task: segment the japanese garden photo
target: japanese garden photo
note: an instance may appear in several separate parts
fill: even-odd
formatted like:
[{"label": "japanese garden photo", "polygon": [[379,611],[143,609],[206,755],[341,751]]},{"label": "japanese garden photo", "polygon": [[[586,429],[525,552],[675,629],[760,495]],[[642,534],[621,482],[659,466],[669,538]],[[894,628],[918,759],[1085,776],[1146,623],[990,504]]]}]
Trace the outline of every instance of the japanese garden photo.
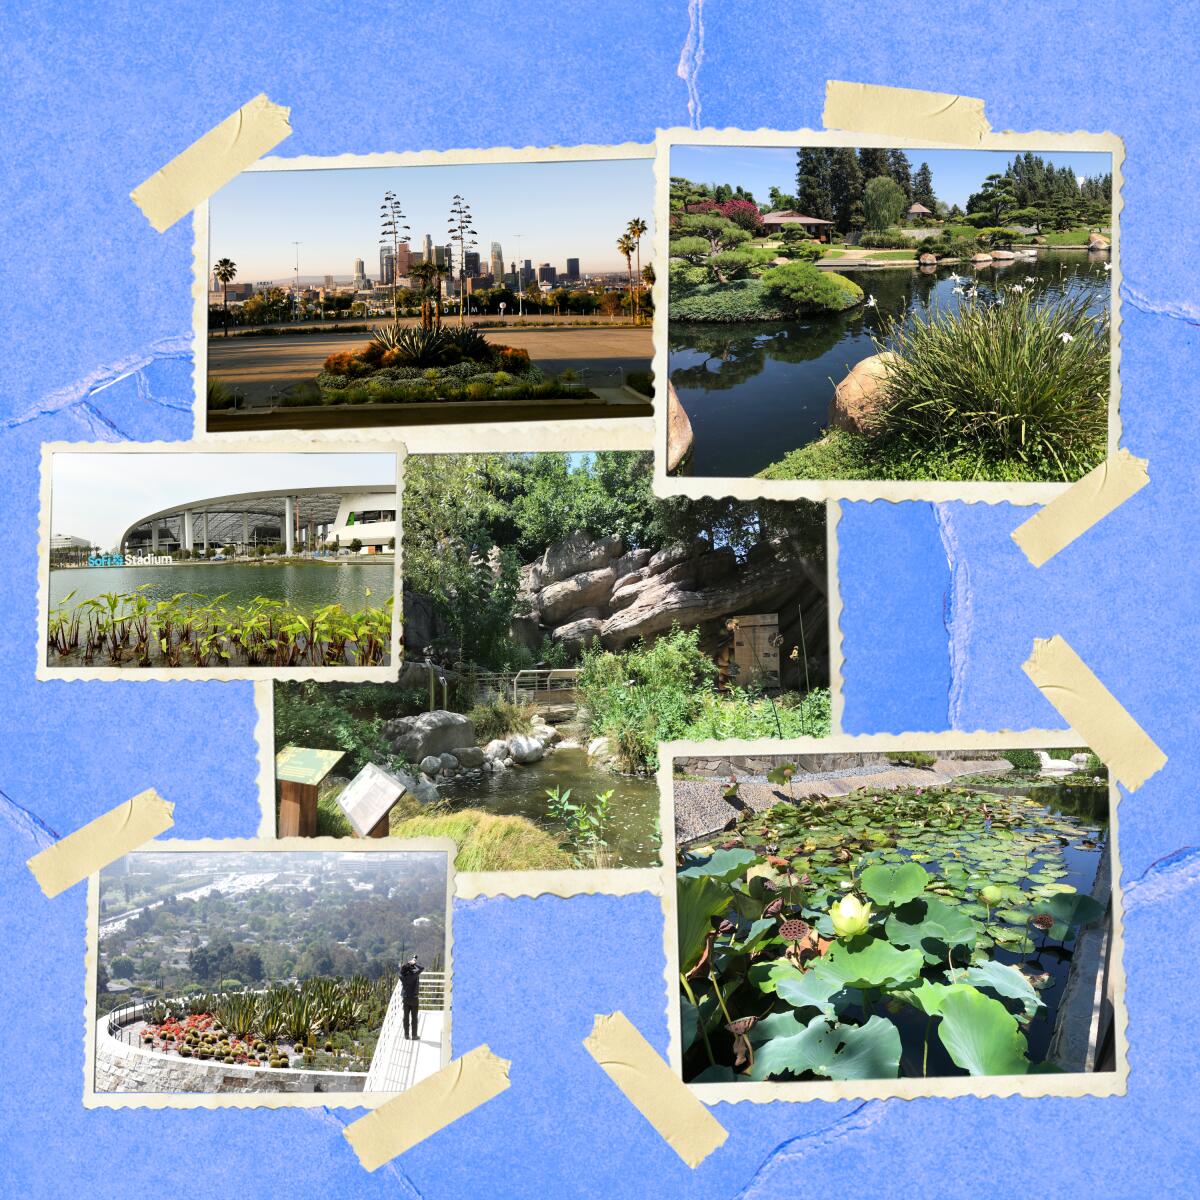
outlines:
[{"label": "japanese garden photo", "polygon": [[573,159],[566,150],[543,161],[453,163],[246,171],[210,200],[207,243],[196,256],[208,265],[202,333],[207,356],[206,427],[209,431],[349,428],[474,422],[646,417],[651,413],[653,238],[652,222],[653,164],[650,158]]},{"label": "japanese garden photo", "polygon": [[1121,1023],[1108,774],[1099,759],[1086,749],[864,752],[715,759],[677,758],[673,761],[681,1051],[684,1082],[778,1085],[835,1081],[1105,1073],[1116,1070]]},{"label": "japanese garden photo", "polygon": [[1099,151],[1020,151],[679,144],[669,146],[669,358],[667,472],[680,475],[793,480],[1070,482],[1105,460],[1109,436],[1114,196],[1112,154]]},{"label": "japanese garden photo", "polygon": [[403,543],[405,655],[398,682],[382,684],[279,683],[273,690],[278,828],[287,834],[384,837],[445,836],[457,842],[460,872],[648,867],[660,862],[658,744],[672,739],[820,737],[830,730],[825,507],[811,502],[660,499],[653,495],[650,452],[611,452],[410,456],[406,462]]},{"label": "japanese garden photo", "polygon": [[448,1057],[448,929],[452,871],[446,850],[373,848],[369,850],[249,850],[230,842],[229,848],[133,852],[104,868],[92,885],[97,889],[94,1061],[95,1093],[339,1093],[401,1091],[439,1070]]}]

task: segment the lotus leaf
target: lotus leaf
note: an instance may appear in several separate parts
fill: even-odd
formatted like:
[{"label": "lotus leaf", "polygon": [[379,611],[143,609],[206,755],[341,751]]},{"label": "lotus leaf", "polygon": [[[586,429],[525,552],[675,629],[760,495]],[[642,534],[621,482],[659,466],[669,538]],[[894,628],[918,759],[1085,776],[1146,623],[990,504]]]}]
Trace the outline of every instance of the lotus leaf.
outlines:
[{"label": "lotus leaf", "polygon": [[983,965],[970,967],[966,973],[966,981],[983,992],[993,992],[1002,1000],[1013,1000],[1021,1008],[1024,1019],[1029,1020],[1043,1005],[1043,1001],[1024,974],[1014,966],[992,960]]},{"label": "lotus leaf", "polygon": [[847,986],[861,989],[896,986],[917,979],[924,964],[920,949],[899,950],[883,938],[873,938],[869,940],[857,939],[853,942],[839,942],[834,944],[824,957],[823,968]]},{"label": "lotus leaf", "polygon": [[897,866],[876,865],[865,870],[860,877],[860,887],[874,902],[881,904],[904,904],[920,895],[930,881],[930,874],[916,862]]},{"label": "lotus leaf", "polygon": [[974,1076],[1020,1075],[1028,1073],[1027,1040],[1019,1029],[1015,1018],[1000,1001],[985,995],[974,987],[964,986],[962,990],[943,998],[938,1036],[954,1063]]}]

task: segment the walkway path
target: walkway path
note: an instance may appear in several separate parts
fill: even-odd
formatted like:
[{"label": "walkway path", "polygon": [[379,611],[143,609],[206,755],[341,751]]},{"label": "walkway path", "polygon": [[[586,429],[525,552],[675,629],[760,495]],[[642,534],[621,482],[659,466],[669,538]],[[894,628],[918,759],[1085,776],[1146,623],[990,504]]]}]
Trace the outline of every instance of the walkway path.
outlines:
[{"label": "walkway path", "polygon": [[[797,775],[791,791],[797,796],[843,796],[861,788],[883,790],[899,787],[938,787],[948,785],[959,777],[978,774],[1003,774],[1013,769],[1005,759],[938,759],[932,769],[896,766],[843,768],[835,771]],[[680,845],[720,832],[741,810],[723,799],[726,781],[675,780],[673,789],[675,816],[676,842]],[[760,813],[789,798],[788,790],[751,777],[739,781],[738,804]]]}]

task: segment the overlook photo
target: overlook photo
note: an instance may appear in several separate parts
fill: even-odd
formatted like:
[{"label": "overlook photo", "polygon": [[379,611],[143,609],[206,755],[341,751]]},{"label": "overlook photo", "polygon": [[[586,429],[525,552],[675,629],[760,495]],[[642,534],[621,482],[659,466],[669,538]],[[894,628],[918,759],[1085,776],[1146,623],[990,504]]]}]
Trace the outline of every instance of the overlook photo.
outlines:
[{"label": "overlook photo", "polygon": [[370,426],[642,416],[651,414],[653,239],[651,158],[570,158],[571,151],[553,151],[544,160],[246,171],[210,200],[207,244],[197,254],[208,263],[204,315],[207,351],[206,429],[213,430],[354,428]]},{"label": "overlook photo", "polygon": [[446,850],[398,847],[390,851],[248,850],[230,842],[228,849],[135,851],[102,870],[93,882],[96,962],[94,985],[94,1090],[98,1095],[135,1092],[250,1094],[344,1093],[402,1091],[441,1068],[447,1058],[449,896],[452,876]]},{"label": "overlook photo", "polygon": [[669,146],[669,356],[667,473],[794,480],[1074,481],[1107,457],[1111,380],[1113,169],[1111,153],[680,144]]},{"label": "overlook photo", "polygon": [[[459,846],[459,871],[655,866],[660,861],[659,796],[654,777],[662,741],[824,735],[830,728],[825,506],[809,502],[660,499],[653,495],[649,452],[417,455],[406,461],[404,517],[405,656],[398,683],[374,685],[281,684],[273,689],[278,821],[286,833],[451,837]],[[385,798],[354,825],[359,794],[372,776]],[[299,784],[295,764],[307,757],[319,770]]]},{"label": "overlook photo", "polygon": [[337,678],[369,678],[390,662],[398,631],[395,609],[398,453],[147,450],[101,445],[53,447],[43,453],[49,535],[44,541],[44,638],[39,671],[54,677],[108,670],[133,678],[189,674],[252,677],[276,670],[337,672]]},{"label": "overlook photo", "polygon": [[1116,981],[1120,957],[1108,775],[1097,756],[1084,748],[1044,750],[890,751],[677,759],[673,762],[681,1052],[684,1082],[756,1088],[758,1098],[792,1098],[823,1081],[907,1080],[915,1096],[923,1079],[1115,1073],[1123,1014]]}]

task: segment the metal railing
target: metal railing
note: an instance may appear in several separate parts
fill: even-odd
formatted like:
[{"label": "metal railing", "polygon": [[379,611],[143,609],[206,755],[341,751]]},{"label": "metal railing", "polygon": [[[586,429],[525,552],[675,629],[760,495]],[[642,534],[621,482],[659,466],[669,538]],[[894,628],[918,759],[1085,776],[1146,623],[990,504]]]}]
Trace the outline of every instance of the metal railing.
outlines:
[{"label": "metal railing", "polygon": [[521,695],[534,696],[543,693],[558,691],[572,691],[576,689],[580,672],[577,668],[566,668],[550,669],[538,668],[519,671],[513,676],[512,689],[514,703]]}]

